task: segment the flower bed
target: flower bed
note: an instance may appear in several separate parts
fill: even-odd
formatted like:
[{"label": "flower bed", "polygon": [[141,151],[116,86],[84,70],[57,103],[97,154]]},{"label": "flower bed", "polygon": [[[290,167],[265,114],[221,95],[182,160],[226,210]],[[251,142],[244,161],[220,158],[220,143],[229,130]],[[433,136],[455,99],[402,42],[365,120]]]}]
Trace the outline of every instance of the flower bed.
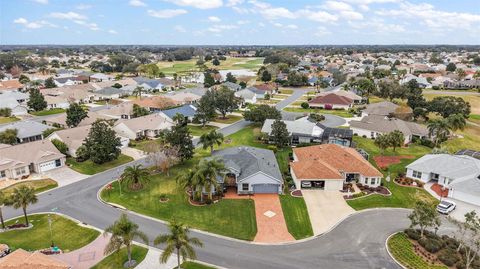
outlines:
[{"label": "flower bed", "polygon": [[354,194],[348,195],[344,195],[344,199],[349,200],[355,199],[374,194],[377,194],[385,196],[389,196],[392,194],[391,193],[386,187],[380,186],[373,188],[374,187],[365,186],[361,184],[357,183],[357,186],[360,190],[360,192]]},{"label": "flower bed", "polygon": [[303,195],[301,191],[302,190],[295,190],[291,192],[291,196],[296,197],[303,197]]},{"label": "flower bed", "polygon": [[399,174],[394,180],[394,182],[402,186],[414,187],[423,188],[423,187],[425,183],[419,180],[415,179],[409,178],[402,174]]}]

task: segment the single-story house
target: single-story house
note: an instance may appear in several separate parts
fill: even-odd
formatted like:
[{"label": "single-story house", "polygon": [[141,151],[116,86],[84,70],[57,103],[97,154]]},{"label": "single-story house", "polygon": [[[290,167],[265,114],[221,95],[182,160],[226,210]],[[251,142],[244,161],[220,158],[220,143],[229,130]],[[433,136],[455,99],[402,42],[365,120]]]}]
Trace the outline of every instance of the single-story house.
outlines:
[{"label": "single-story house", "polygon": [[41,173],[64,166],[66,158],[49,140],[39,140],[29,143],[25,143],[7,147],[0,148],[0,179],[5,178],[16,179],[28,176],[33,173]]},{"label": "single-story house", "polygon": [[60,260],[50,256],[42,253],[38,251],[32,252],[28,252],[22,249],[17,249],[15,251],[0,259],[0,268],[9,269],[24,269],[28,268],[47,269],[71,269],[72,267],[68,264]]},{"label": "single-story house", "polygon": [[29,95],[25,93],[19,91],[13,90],[15,91],[6,91],[0,92],[0,98],[14,98],[18,103],[22,105],[26,105],[29,99]]},{"label": "single-story house", "polygon": [[94,91],[93,93],[95,97],[95,99],[101,99],[99,100],[106,99],[117,99],[122,97],[131,95],[133,91],[132,92],[131,87],[124,87],[120,88],[110,87],[106,87],[99,90]]},{"label": "single-story house", "polygon": [[113,76],[101,73],[96,73],[91,75],[90,76],[90,80],[93,81],[99,82],[104,81],[109,81],[114,79],[114,77]]},{"label": "single-story house", "polygon": [[155,79],[151,79],[143,77],[135,77],[132,79],[136,81],[138,86],[140,86],[149,91],[160,90],[161,90],[165,87],[164,86],[160,81],[160,80]]},{"label": "single-story house", "polygon": [[382,101],[384,102],[375,103],[367,105],[365,109],[361,111],[363,117],[371,115],[390,116],[394,115],[392,116],[403,114],[407,114],[412,113],[411,109],[406,107],[402,107],[398,105],[388,101]]},{"label": "single-story house", "polygon": [[314,146],[295,148],[293,150],[293,155],[294,161],[290,163],[290,169],[293,180],[297,189],[308,188],[316,188],[328,191],[337,191],[342,190],[344,183],[354,181],[372,187],[380,186],[383,175],[359,153],[353,148],[341,146],[334,144],[324,144]]},{"label": "single-story house", "polygon": [[167,116],[173,123],[173,117],[174,119],[175,115],[180,114],[182,115],[190,121],[194,118],[197,112],[197,108],[194,106],[189,104],[185,104],[185,105],[169,109],[164,110],[160,111]]},{"label": "single-story house", "polygon": [[400,85],[403,85],[407,83],[412,80],[416,80],[417,83],[420,88],[432,88],[431,82],[430,84],[425,77],[418,77],[412,74],[407,74],[406,76],[399,81]]},{"label": "single-story house", "polygon": [[44,139],[43,134],[44,131],[50,128],[49,126],[37,122],[31,121],[19,121],[0,126],[0,133],[8,129],[13,129],[17,130],[17,143],[24,143],[31,142]]},{"label": "single-story house", "polygon": [[106,108],[99,110],[96,111],[96,113],[115,119],[129,119],[133,118],[133,105],[135,105],[131,102],[124,102],[117,105],[107,105]]},{"label": "single-story house", "polygon": [[18,79],[12,79],[8,80],[0,80],[0,91],[9,90],[7,91],[14,90],[22,90],[24,87],[25,86],[21,83],[20,83]]},{"label": "single-story house", "polygon": [[148,138],[152,139],[157,137],[162,131],[171,129],[174,124],[169,117],[161,112],[157,112],[146,116],[125,120],[121,120],[117,122],[113,128],[119,136],[127,138],[132,140]]},{"label": "single-story house", "polygon": [[420,158],[406,166],[406,176],[410,178],[419,180],[425,183],[431,181],[440,185],[448,190],[448,197],[476,205],[480,205],[480,160],[471,156],[463,155],[437,154],[429,154]]},{"label": "single-story house", "polygon": [[429,138],[429,132],[427,127],[423,125],[414,122],[404,121],[399,119],[376,115],[372,115],[364,117],[359,121],[353,120],[349,122],[350,127],[353,131],[354,135],[357,135],[365,137],[374,139],[378,136],[382,134],[387,134],[393,131],[398,130],[403,133],[405,139],[404,144],[410,143],[413,139],[418,138],[420,139],[425,138]]},{"label": "single-story house", "polygon": [[219,183],[226,187],[236,187],[238,194],[274,193],[282,194],[283,190],[283,179],[276,159],[274,153],[270,150],[244,146],[232,147],[217,151],[212,154],[212,158],[217,158],[223,161],[229,172],[225,174],[225,177],[219,178]]},{"label": "single-story house", "polygon": [[172,99],[164,96],[150,96],[152,97],[148,97],[139,99],[133,101],[133,103],[145,108],[146,108],[153,112],[160,111],[164,109],[167,109],[176,106],[180,104]]},{"label": "single-story house", "polygon": [[340,95],[336,93],[329,93],[329,94],[317,96],[308,102],[310,107],[314,108],[335,109],[343,109],[347,110],[353,106],[354,102],[353,100],[347,97]]},{"label": "single-story house", "polygon": [[225,82],[221,84],[229,89],[235,92],[236,92],[242,89],[242,88],[239,84],[228,81]]},{"label": "single-story house", "polygon": [[[257,101],[257,95],[255,92],[248,88],[241,90],[234,93],[235,96],[243,99],[243,104],[255,104]],[[263,99],[263,96],[262,97]]]},{"label": "single-story house", "polygon": [[57,87],[69,86],[81,84],[83,83],[82,80],[77,77],[57,77],[53,79]]},{"label": "single-story house", "polygon": [[166,95],[175,102],[181,104],[193,104],[197,102],[201,97],[202,96],[193,93],[185,92],[180,92],[172,94]]},{"label": "single-story house", "polygon": [[337,91],[319,93],[317,96],[324,96],[330,94],[328,93],[333,93],[337,95],[342,96],[347,98],[352,99],[354,104],[360,104],[364,102],[365,100],[364,98],[356,94],[355,92],[351,91],[339,90],[335,90]]},{"label": "single-story house", "polygon": [[[99,113],[100,112],[94,112],[90,111],[87,113],[87,117],[82,120],[77,127],[90,125],[94,123],[95,121],[100,120],[113,120],[117,119],[108,115]],[[68,127],[66,123],[66,117],[67,117],[66,113],[63,113],[56,116],[51,117],[47,118],[44,120],[45,124],[55,127],[60,128],[68,128]]]},{"label": "single-story house", "polygon": [[0,109],[4,108],[8,108],[11,109],[11,113],[13,116],[26,115],[28,114],[28,109],[26,105],[23,105],[18,102],[15,97],[6,97],[0,96]]}]

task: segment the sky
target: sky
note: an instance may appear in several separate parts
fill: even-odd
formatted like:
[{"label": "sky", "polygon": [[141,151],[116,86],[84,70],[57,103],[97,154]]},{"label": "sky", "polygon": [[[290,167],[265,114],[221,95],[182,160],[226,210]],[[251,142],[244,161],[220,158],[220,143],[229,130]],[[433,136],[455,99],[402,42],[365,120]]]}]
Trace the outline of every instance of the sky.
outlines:
[{"label": "sky", "polygon": [[91,0],[0,0],[0,44],[64,44],[68,45],[87,44],[220,45],[333,45],[364,44],[368,45],[409,44],[480,44],[480,0],[277,0]]}]

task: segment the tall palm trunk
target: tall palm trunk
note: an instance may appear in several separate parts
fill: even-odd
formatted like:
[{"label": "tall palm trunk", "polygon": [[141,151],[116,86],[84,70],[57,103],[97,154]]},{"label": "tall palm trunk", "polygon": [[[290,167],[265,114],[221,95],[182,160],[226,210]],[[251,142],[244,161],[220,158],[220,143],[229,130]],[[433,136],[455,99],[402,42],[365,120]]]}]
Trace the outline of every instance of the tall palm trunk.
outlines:
[{"label": "tall palm trunk", "polygon": [[3,229],[5,229],[5,225],[3,217],[3,214],[1,206],[0,207],[0,221]]},{"label": "tall palm trunk", "polygon": [[127,251],[128,261],[129,267],[131,264],[131,245],[129,244],[127,246],[126,244]]},{"label": "tall palm trunk", "polygon": [[178,247],[177,249],[177,261],[178,267],[176,268],[180,269],[181,268],[180,265],[181,267],[180,253],[179,254],[180,249]]},{"label": "tall palm trunk", "polygon": [[29,224],[28,218],[26,210],[26,206],[24,206],[23,209],[25,219],[25,223],[27,227]]}]

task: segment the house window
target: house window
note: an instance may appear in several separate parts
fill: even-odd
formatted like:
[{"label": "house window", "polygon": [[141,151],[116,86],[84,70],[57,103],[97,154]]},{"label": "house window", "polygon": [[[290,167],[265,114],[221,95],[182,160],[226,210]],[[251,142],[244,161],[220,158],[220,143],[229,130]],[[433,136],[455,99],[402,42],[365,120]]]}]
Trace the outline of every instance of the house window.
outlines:
[{"label": "house window", "polygon": [[376,178],[371,178],[371,185],[374,185],[376,182]]},{"label": "house window", "polygon": [[249,189],[249,184],[247,183],[243,183],[242,186],[242,191],[248,191]]},{"label": "house window", "polygon": [[59,159],[55,160],[55,165],[56,167],[60,167],[61,165],[61,161],[62,160]]},{"label": "house window", "polygon": [[369,178],[367,177],[364,178],[364,183],[367,184],[368,184],[368,182]]},{"label": "house window", "polygon": [[3,171],[0,171],[0,178],[5,178],[6,177],[6,173],[4,169]]},{"label": "house window", "polygon": [[26,167],[19,167],[21,168],[16,168],[15,172],[16,172],[17,175],[22,175],[26,173],[25,168]]},{"label": "house window", "polygon": [[422,177],[422,173],[417,171],[413,171],[412,177],[413,176],[415,178],[421,179],[420,178]]}]

